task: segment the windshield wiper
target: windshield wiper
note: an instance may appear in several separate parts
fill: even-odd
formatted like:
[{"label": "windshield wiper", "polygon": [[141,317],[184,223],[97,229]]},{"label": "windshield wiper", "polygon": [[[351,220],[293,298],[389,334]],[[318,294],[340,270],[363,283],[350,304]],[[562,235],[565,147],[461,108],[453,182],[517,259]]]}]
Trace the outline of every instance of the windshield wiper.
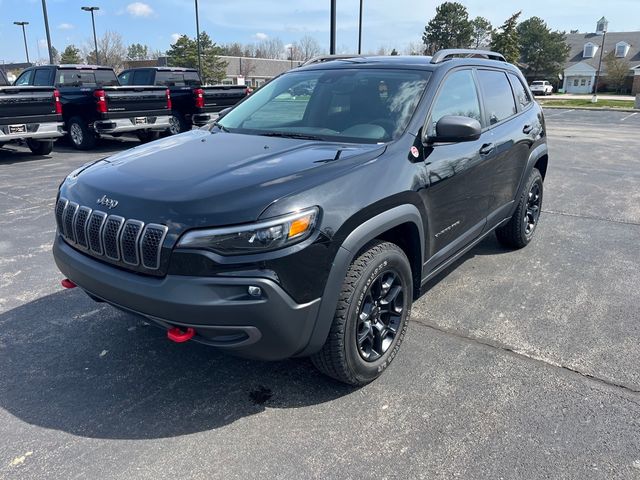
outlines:
[{"label": "windshield wiper", "polygon": [[323,141],[324,139],[319,136],[301,133],[289,132],[265,132],[263,133],[259,133],[259,135],[264,136],[276,137],[287,138],[308,140]]},{"label": "windshield wiper", "polygon": [[229,129],[218,122],[216,121],[215,120],[212,124],[212,127],[216,127],[220,129],[222,131],[226,133],[229,133],[230,131]]}]

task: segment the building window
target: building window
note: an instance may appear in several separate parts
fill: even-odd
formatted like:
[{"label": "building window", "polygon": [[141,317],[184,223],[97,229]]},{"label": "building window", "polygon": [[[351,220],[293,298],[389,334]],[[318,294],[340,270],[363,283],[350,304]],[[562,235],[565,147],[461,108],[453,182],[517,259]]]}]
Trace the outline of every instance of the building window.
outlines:
[{"label": "building window", "polygon": [[578,85],[579,87],[579,81],[578,79],[574,79],[573,84],[573,86],[577,87]]},{"label": "building window", "polygon": [[618,58],[625,58],[629,51],[630,47],[630,45],[625,42],[620,42],[616,44],[615,55]]},{"label": "building window", "polygon": [[233,80],[228,78],[227,78],[222,81],[222,85],[233,85]]},{"label": "building window", "polygon": [[580,85],[583,86],[587,85],[586,84],[586,79],[581,79]]},{"label": "building window", "polygon": [[583,54],[583,58],[593,58],[598,50],[598,46],[590,42],[584,45]]}]

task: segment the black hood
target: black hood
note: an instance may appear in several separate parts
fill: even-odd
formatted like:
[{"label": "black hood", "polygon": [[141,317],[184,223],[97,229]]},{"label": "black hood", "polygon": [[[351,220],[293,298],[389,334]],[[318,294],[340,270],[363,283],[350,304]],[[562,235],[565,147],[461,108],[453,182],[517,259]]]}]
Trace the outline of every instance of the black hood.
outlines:
[{"label": "black hood", "polygon": [[[74,202],[124,217],[165,224],[175,232],[192,227],[228,225],[255,221],[270,204],[279,199],[337,177],[357,165],[375,158],[384,151],[385,145],[367,144],[361,145],[226,133],[196,130],[137,147],[102,160],[68,177],[61,189],[61,195]],[[117,206],[109,210],[96,204],[103,195],[118,202]]]}]

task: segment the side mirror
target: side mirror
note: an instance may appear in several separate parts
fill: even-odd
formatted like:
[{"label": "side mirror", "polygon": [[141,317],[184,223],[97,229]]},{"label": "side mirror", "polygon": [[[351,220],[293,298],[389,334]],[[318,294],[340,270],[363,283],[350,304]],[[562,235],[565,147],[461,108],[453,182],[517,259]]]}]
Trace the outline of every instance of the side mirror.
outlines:
[{"label": "side mirror", "polygon": [[435,128],[436,132],[435,136],[430,136],[426,139],[428,143],[444,142],[449,143],[472,141],[479,139],[482,132],[481,124],[476,120],[468,117],[460,116],[443,116],[437,123]]}]

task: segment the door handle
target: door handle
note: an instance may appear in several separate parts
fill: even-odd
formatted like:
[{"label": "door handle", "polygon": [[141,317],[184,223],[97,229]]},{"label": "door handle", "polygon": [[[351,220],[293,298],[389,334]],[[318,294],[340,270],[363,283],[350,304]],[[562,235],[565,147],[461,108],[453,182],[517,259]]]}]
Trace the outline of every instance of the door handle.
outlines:
[{"label": "door handle", "polygon": [[533,131],[533,127],[530,125],[525,125],[522,130],[524,134],[528,134],[532,132]]},{"label": "door handle", "polygon": [[493,143],[486,143],[488,144],[484,144],[480,149],[480,154],[483,155],[487,155],[491,153],[494,149],[495,147]]}]

